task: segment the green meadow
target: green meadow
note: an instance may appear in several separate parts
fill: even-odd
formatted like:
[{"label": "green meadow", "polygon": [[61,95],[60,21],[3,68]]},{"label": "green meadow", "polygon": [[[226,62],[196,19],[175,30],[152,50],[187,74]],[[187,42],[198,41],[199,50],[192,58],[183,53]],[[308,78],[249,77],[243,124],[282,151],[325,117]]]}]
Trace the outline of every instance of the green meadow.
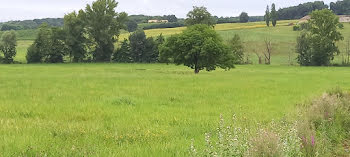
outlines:
[{"label": "green meadow", "polygon": [[350,72],[348,68],[336,67],[310,67],[250,65],[240,66],[230,71],[219,70],[212,72],[203,72],[198,75],[193,74],[192,70],[180,66],[156,64],[54,64],[52,65],[0,65],[0,131],[1,137],[0,150],[3,156],[33,155],[76,156],[93,155],[108,156],[112,155],[121,156],[186,156],[192,138],[200,145],[204,140],[204,133],[214,131],[217,125],[220,114],[228,118],[234,114],[247,119],[239,124],[256,123],[266,123],[274,119],[287,118],[296,113],[296,104],[307,102],[320,95],[324,92],[337,86],[346,88],[350,86]]},{"label": "green meadow", "polygon": [[[346,90],[350,90],[350,71],[348,67],[301,67],[290,63],[296,64],[294,49],[298,32],[292,31],[292,26],[287,25],[297,21],[283,21],[275,28],[268,28],[261,22],[242,24],[224,24],[215,26],[217,31],[226,42],[238,33],[244,42],[246,52],[253,65],[240,65],[228,72],[221,69],[211,72],[201,71],[197,76],[188,67],[162,64],[116,64],[112,63],[74,64],[26,64],[0,65],[0,156],[188,156],[189,149],[192,138],[200,149],[204,147],[204,133],[213,132],[218,125],[220,114],[228,119],[234,115],[244,120],[237,121],[238,125],[253,125],[257,123],[267,124],[273,120],[287,119],[293,121],[298,113],[298,104],[304,104],[321,95],[325,92],[336,87]],[[35,32],[23,31],[18,33],[19,37],[16,61],[25,63],[26,50],[30,45],[35,37]],[[264,51],[264,38],[270,38],[273,43],[272,65],[257,65],[257,59],[255,54]],[[161,33],[166,36],[182,32],[183,28],[159,29],[145,31],[148,36],[156,36]],[[344,24],[343,35],[346,40],[350,39],[350,24]],[[345,49],[345,40],[339,43],[341,52]],[[123,33],[119,38],[127,38],[128,33]],[[338,57],[334,62],[340,62],[342,58]]]}]

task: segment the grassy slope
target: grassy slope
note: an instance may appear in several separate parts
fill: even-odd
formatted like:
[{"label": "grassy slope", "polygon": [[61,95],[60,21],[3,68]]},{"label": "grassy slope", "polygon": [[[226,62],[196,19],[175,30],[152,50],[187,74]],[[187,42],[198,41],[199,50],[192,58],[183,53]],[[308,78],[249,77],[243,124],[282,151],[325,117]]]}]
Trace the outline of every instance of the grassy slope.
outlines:
[{"label": "grassy slope", "polygon": [[220,113],[228,118],[234,114],[240,117],[245,117],[246,121],[240,123],[248,124],[257,121],[264,122],[281,118],[286,115],[295,113],[295,104],[308,100],[335,86],[350,87],[350,73],[348,68],[325,67],[321,68],[286,66],[239,66],[231,71],[227,72],[220,70],[213,72],[203,72],[199,75],[194,75],[191,70],[182,66],[165,65],[121,64],[62,64],[60,65],[0,65],[0,140],[0,151],[5,157],[20,152],[25,154],[36,153],[47,153],[51,155],[74,155],[91,154],[129,156],[158,156],[185,155],[192,138],[198,142],[202,142],[204,133],[215,129]]}]

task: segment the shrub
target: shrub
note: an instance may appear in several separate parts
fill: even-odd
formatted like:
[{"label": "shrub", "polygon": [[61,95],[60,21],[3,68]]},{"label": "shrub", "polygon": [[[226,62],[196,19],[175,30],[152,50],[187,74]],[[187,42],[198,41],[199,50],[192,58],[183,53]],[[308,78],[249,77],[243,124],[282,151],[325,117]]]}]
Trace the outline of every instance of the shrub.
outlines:
[{"label": "shrub", "polygon": [[294,25],[293,27],[293,31],[300,31],[301,29],[299,25]]},{"label": "shrub", "polygon": [[243,44],[239,36],[240,35],[235,34],[233,38],[229,41],[228,45],[230,50],[233,54],[234,58],[234,64],[243,64],[244,62],[244,49]]},{"label": "shrub", "polygon": [[40,50],[39,52],[34,45],[32,45],[27,49],[27,53],[26,57],[27,63],[40,63],[42,59],[42,54],[40,54]]},{"label": "shrub", "polygon": [[277,157],[282,156],[282,146],[280,142],[281,141],[279,136],[275,133],[268,130],[262,129],[257,133],[257,136],[252,139],[251,142],[251,147],[248,153],[249,153],[249,156],[258,157],[264,156],[273,157]]}]

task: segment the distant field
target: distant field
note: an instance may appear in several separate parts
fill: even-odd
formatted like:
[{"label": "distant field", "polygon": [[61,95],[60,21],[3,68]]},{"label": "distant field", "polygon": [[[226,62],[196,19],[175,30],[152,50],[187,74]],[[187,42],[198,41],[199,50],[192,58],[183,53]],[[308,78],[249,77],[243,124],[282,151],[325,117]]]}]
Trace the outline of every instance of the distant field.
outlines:
[{"label": "distant field", "polygon": [[[289,23],[297,23],[297,21],[279,21],[277,27],[266,27],[264,22],[241,23],[225,24],[218,24],[215,28],[225,41],[227,41],[232,38],[235,34],[239,34],[243,41],[245,46],[245,51],[248,56],[253,63],[257,63],[258,61],[255,53],[261,53],[265,50],[264,41],[266,38],[270,38],[273,44],[272,64],[279,65],[286,65],[291,63],[296,64],[296,60],[295,59],[297,55],[295,53],[296,38],[300,32],[292,31],[292,26],[288,26]],[[15,60],[25,63],[25,58],[26,50],[35,38],[36,30],[18,31],[19,36],[18,47],[18,54]],[[179,28],[174,28],[158,29],[146,30],[146,35],[154,37],[162,34],[166,37],[174,34],[181,33],[185,29],[183,26]],[[347,40],[350,40],[350,24],[346,23],[345,28],[341,31],[345,39],[344,41],[339,42],[339,45],[341,52],[345,52],[345,44]],[[123,32],[120,36],[120,41],[129,36],[129,33]],[[341,61],[341,56],[335,58],[335,62],[340,63]]]},{"label": "distant field", "polygon": [[221,113],[227,120],[234,114],[246,120],[239,121],[238,125],[260,122],[265,123],[275,119],[287,118],[291,115],[296,113],[296,104],[302,103],[320,95],[327,90],[338,86],[350,90],[350,72],[348,68],[326,67],[312,67],[251,65],[239,66],[235,69],[227,72],[219,70],[212,72],[202,72],[198,75],[194,75],[192,70],[181,66],[157,64],[57,64],[21,65],[0,65],[0,156],[76,156],[186,156],[192,139],[195,139],[197,147],[203,146],[204,133],[212,131],[216,128]]}]

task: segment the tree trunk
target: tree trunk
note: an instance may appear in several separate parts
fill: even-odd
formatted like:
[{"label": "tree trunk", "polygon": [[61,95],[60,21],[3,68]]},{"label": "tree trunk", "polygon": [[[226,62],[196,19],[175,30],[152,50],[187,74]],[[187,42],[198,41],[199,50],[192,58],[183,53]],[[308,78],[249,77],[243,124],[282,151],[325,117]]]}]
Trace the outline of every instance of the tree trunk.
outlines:
[{"label": "tree trunk", "polygon": [[199,68],[195,68],[194,72],[196,73],[194,74],[198,74],[200,72]]}]

